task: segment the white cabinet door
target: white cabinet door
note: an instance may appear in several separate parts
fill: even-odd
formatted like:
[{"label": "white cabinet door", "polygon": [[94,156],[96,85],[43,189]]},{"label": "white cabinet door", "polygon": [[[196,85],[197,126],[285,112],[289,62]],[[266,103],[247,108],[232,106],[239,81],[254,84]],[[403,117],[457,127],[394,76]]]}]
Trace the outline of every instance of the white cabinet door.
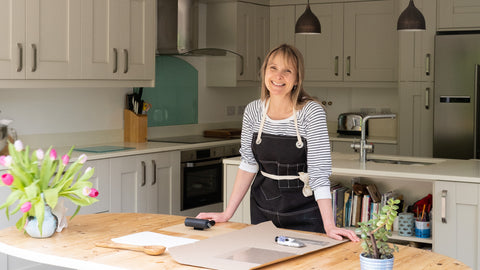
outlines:
[{"label": "white cabinet door", "polygon": [[480,224],[480,185],[472,183],[448,182],[444,181],[435,181],[433,199],[434,205],[433,230],[434,236],[433,251],[456,259],[466,264],[474,269],[479,269],[480,248],[479,250],[480,236],[479,232]]},{"label": "white cabinet door", "polygon": [[[224,202],[224,209],[225,209],[230,198],[233,188],[239,166],[230,164],[224,164],[224,198],[226,198]],[[251,220],[250,219],[250,189],[249,189],[238,207],[236,211],[230,220],[230,221],[250,224]]]},{"label": "white cabinet door", "polygon": [[[426,24],[426,31],[398,31],[399,43],[399,81],[423,81],[432,82],[434,78],[434,44],[436,32],[436,0],[415,0],[415,6],[421,11],[425,18]],[[399,12],[402,12],[408,5],[409,0],[402,0],[398,2]]]},{"label": "white cabinet door", "polygon": [[83,54],[83,72],[86,79],[99,79],[150,80],[154,79],[155,31],[155,2],[151,0],[109,0],[97,1],[82,1],[83,21]]},{"label": "white cabinet door", "polygon": [[[315,4],[310,6],[313,13],[317,16],[321,23],[321,35],[307,35],[299,34],[295,35],[295,45],[303,54],[305,62],[305,81],[343,81],[343,71],[343,4]],[[301,5],[296,5],[296,18],[300,17],[305,10],[305,6]]]},{"label": "white cabinet door", "polygon": [[296,44],[295,43],[295,6],[291,5],[292,6],[274,6],[270,7],[270,50],[284,43],[292,45]]},{"label": "white cabinet door", "polygon": [[344,3],[344,81],[397,81],[397,41],[395,8],[392,0],[387,1],[376,1]]},{"label": "white cabinet door", "polygon": [[63,1],[15,0],[2,0],[2,22],[0,28],[0,35],[2,40],[0,44],[0,79],[77,79],[81,77],[81,30],[80,1],[70,0]]},{"label": "white cabinet door", "polygon": [[432,141],[433,135],[433,83],[427,83],[401,82],[399,85],[399,99],[400,97],[399,112],[399,155],[406,156],[411,156],[432,157],[433,151],[433,145]]},{"label": "white cabinet door", "polygon": [[160,213],[165,214],[171,214],[171,187],[174,180],[179,181],[180,169],[180,155],[178,151],[172,152],[116,158],[111,159],[110,169],[111,189],[111,202],[110,212],[116,212]]},{"label": "white cabinet door", "polygon": [[221,86],[234,87],[239,85],[239,82],[254,82],[259,80],[258,72],[260,64],[264,57],[268,48],[269,28],[269,7],[243,2],[211,2],[207,4],[207,21],[206,38],[207,47],[212,48],[217,48],[229,50],[235,53],[220,57],[207,57],[207,86]]},{"label": "white cabinet door", "polygon": [[465,29],[480,29],[480,2],[477,0],[437,0],[438,12],[438,19],[437,26],[438,30]]}]

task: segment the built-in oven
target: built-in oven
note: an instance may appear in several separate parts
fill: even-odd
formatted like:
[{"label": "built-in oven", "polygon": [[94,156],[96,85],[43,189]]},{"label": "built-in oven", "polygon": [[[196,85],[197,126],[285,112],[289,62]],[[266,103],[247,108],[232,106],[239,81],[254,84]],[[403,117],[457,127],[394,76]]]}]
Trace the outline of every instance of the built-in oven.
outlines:
[{"label": "built-in oven", "polygon": [[228,157],[238,156],[240,144],[231,144],[199,149],[181,151],[181,164],[180,191],[180,210],[177,214],[187,216],[195,216],[200,212],[216,212],[223,211],[224,192],[223,173],[223,168],[222,159]]}]

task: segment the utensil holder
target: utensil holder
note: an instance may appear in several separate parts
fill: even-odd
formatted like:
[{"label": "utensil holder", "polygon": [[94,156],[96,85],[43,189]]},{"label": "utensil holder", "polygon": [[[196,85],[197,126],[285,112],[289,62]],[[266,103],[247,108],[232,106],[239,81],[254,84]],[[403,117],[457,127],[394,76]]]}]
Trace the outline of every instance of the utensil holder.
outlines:
[{"label": "utensil holder", "polygon": [[124,142],[147,142],[147,121],[148,119],[146,114],[139,115],[129,110],[125,109],[124,112]]},{"label": "utensil holder", "polygon": [[419,238],[430,238],[431,234],[430,223],[429,221],[417,221],[416,219],[415,224],[415,236]]}]

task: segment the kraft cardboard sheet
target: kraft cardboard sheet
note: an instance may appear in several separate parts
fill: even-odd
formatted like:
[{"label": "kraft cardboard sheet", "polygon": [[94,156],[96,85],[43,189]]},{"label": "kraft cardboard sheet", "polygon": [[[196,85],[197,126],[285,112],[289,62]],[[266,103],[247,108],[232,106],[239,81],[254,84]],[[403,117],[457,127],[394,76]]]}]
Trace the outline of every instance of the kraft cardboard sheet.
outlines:
[{"label": "kraft cardboard sheet", "polygon": [[[250,269],[278,262],[309,253],[318,250],[336,245],[346,241],[347,240],[339,241],[321,235],[277,228],[272,222],[268,221],[257,225],[249,226],[243,229],[219,235],[193,243],[170,248],[169,252],[173,259],[179,263],[189,265],[209,268],[214,269],[229,269],[233,270]],[[299,248],[280,245],[275,242],[275,236],[286,236],[299,239],[307,239],[312,241],[303,241],[306,246]]]}]

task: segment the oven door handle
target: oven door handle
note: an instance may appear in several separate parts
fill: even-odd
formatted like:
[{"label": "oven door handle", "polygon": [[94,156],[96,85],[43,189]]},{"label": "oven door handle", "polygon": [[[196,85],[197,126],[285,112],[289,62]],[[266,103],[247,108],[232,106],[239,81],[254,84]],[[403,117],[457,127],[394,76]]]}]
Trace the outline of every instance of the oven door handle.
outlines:
[{"label": "oven door handle", "polygon": [[213,159],[215,160],[201,161],[184,162],[180,165],[182,165],[182,167],[188,167],[188,168],[206,166],[211,165],[220,164],[222,163],[222,159]]}]

